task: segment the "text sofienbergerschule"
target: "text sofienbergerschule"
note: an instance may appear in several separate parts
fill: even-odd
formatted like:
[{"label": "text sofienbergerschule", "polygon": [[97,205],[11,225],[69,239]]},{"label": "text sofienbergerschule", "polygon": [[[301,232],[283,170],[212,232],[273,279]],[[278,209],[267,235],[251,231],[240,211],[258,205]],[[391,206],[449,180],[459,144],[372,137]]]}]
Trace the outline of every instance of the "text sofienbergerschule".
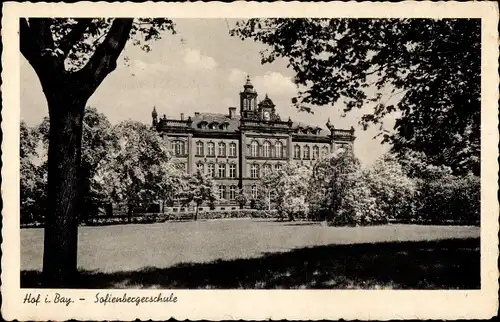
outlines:
[{"label": "text sofienbergerschule", "polygon": [[156,296],[127,296],[127,293],[124,293],[123,296],[114,296],[108,293],[104,296],[100,296],[100,293],[96,293],[94,303],[99,303],[105,305],[108,303],[135,303],[137,307],[141,303],[177,303],[177,297],[172,293],[168,296],[163,296],[161,292]]}]

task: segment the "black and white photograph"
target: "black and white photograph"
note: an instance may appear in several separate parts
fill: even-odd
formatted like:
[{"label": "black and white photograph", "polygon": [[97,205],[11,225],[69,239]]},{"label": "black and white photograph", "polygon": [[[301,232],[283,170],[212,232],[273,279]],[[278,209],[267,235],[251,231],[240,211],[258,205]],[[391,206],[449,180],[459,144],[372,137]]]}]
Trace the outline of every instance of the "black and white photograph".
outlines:
[{"label": "black and white photograph", "polygon": [[[186,290],[283,290],[480,291],[487,287],[484,279],[497,255],[484,264],[484,228],[490,239],[498,227],[498,203],[486,196],[484,179],[491,183],[489,196],[496,195],[498,133],[489,132],[491,143],[485,151],[485,110],[497,125],[498,101],[485,106],[484,57],[485,29],[480,15],[449,17],[288,17],[255,15],[238,17],[186,17],[159,13],[109,16],[109,11],[78,17],[71,15],[19,15],[16,47],[18,112],[14,123],[19,141],[17,207],[19,304],[51,310],[50,302],[58,302],[67,307],[83,302],[101,307],[123,304],[189,302]],[[64,294],[64,290],[101,290],[79,298]],[[137,290],[159,290],[140,297],[132,293]],[[48,301],[44,289],[56,289]],[[498,83],[492,84],[493,96],[498,95]],[[489,249],[497,249],[497,239],[492,239]],[[485,228],[486,215],[494,225]]]}]

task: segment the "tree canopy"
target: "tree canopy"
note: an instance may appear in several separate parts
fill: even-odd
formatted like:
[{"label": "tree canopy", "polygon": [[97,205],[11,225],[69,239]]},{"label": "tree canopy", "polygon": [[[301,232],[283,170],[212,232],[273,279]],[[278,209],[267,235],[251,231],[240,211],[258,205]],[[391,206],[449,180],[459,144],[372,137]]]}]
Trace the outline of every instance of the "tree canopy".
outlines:
[{"label": "tree canopy", "polygon": [[126,207],[130,218],[134,207],[165,198],[165,192],[169,190],[172,182],[167,178],[178,175],[178,171],[172,160],[170,153],[159,135],[142,123],[133,121],[124,121],[113,128],[118,138],[118,148],[111,152],[111,160],[98,176],[103,187],[107,187],[108,193],[113,201]]},{"label": "tree canopy", "polygon": [[197,216],[200,205],[205,201],[212,203],[218,199],[217,196],[216,186],[214,180],[204,174],[200,170],[190,174],[185,174],[183,178],[183,185],[179,193],[179,197],[184,200],[184,203],[187,204],[194,202],[196,206],[195,218],[193,219],[197,220]]},{"label": "tree canopy", "polygon": [[[240,23],[231,31],[232,35],[245,39],[249,38],[269,46],[262,54],[262,63],[269,63],[280,57],[288,60],[288,65],[295,73],[294,81],[300,90],[298,96],[292,100],[298,108],[310,111],[312,106],[332,105],[338,102],[344,102],[344,113],[371,104],[374,109],[364,114],[360,122],[363,127],[381,123],[386,115],[398,111],[393,133],[379,129],[383,142],[390,142],[394,153],[403,153],[407,149],[424,152],[432,163],[449,165],[454,171],[479,173],[480,125],[480,75],[481,39],[479,19],[251,19]],[[390,104],[391,97],[400,95],[398,103]]]},{"label": "tree canopy", "polygon": [[294,220],[296,215],[301,215],[303,218],[308,212],[308,207],[305,193],[308,189],[309,180],[312,174],[311,168],[307,166],[298,165],[291,163],[286,163],[281,169],[272,171],[262,178],[260,183],[262,188],[269,193],[268,194],[267,198],[272,197],[280,216],[286,215],[289,220]]}]

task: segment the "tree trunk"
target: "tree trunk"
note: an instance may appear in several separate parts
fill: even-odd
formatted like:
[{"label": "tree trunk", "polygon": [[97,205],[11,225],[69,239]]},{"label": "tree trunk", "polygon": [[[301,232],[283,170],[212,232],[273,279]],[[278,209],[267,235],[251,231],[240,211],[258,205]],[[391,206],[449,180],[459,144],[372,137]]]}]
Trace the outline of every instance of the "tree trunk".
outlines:
[{"label": "tree trunk", "polygon": [[81,159],[82,124],[86,99],[71,97],[62,93],[50,97],[48,101],[50,117],[50,126],[48,160],[48,204],[45,224],[43,266],[43,281],[44,287],[57,288],[65,288],[70,287],[77,271],[77,247],[79,211],[82,205],[82,196],[80,192],[79,171]]},{"label": "tree trunk", "polygon": [[198,212],[199,206],[200,205],[196,204],[196,209],[195,213],[194,220],[197,221]]},{"label": "tree trunk", "polygon": [[129,224],[132,222],[133,207],[134,206],[130,205],[127,208],[127,220]]}]

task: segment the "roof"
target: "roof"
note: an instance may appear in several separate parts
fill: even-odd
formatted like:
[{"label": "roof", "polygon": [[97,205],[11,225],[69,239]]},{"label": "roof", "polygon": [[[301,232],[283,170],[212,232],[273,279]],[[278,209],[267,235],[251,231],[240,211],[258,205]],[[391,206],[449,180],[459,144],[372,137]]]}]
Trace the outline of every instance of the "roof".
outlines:
[{"label": "roof", "polygon": [[312,132],[304,133],[296,133],[299,134],[303,135],[320,136],[326,136],[330,134],[330,131],[325,130],[318,126],[314,126],[310,125],[300,122],[293,122],[292,127],[294,129],[319,129],[319,133],[315,134],[310,133]]},{"label": "roof", "polygon": [[220,125],[226,122],[227,126],[218,129],[219,131],[234,132],[238,130],[239,126],[240,116],[233,116],[233,118],[229,118],[229,115],[221,113],[199,113],[191,117],[192,121],[191,127],[198,130],[203,123],[206,123],[207,127],[211,125],[216,125],[216,124]]},{"label": "roof", "polygon": [[[236,115],[231,118],[227,114],[221,113],[196,113],[195,115],[187,118],[191,120],[190,127],[197,131],[203,130],[212,131],[214,130],[232,133],[239,131],[240,121],[240,116]],[[292,122],[292,129],[296,130],[294,134],[304,136],[318,137],[319,136],[328,136],[331,132],[318,126],[314,126],[300,122]],[[181,123],[181,120],[168,118],[167,121],[172,121],[176,123],[178,122],[182,124],[189,125],[186,120]],[[319,131],[320,132],[313,133],[313,131]],[[302,132],[305,130],[307,131],[306,133]]]}]

